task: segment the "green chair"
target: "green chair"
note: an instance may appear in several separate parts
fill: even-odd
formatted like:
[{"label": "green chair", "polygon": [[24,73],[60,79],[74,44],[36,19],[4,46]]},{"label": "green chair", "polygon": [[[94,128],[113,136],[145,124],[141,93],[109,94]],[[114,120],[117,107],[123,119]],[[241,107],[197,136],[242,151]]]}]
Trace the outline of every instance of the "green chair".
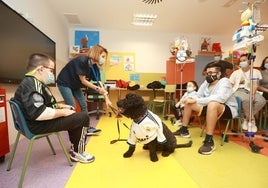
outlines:
[{"label": "green chair", "polygon": [[176,89],[176,85],[171,85],[167,84],[165,87],[164,91],[164,95],[159,97],[160,96],[155,96],[155,97],[152,101],[152,110],[155,114],[155,111],[156,107],[162,107],[162,114],[163,118],[167,119],[167,115],[168,107],[170,107],[170,105],[174,105],[175,101]]},{"label": "green chair", "polygon": [[24,161],[24,163],[21,174],[18,187],[22,187],[26,171],[30,157],[34,141],[40,138],[46,137],[53,154],[56,155],[55,151],[49,138],[50,135],[55,134],[57,137],[69,164],[71,166],[73,165],[71,161],[68,153],[65,147],[59,132],[55,132],[43,134],[38,134],[36,135],[32,133],[29,129],[23,113],[20,108],[19,104],[18,104],[13,98],[9,100],[9,102],[11,109],[14,125],[15,127],[18,132],[16,138],[7,167],[7,171],[9,171],[10,170],[18,144],[19,140],[21,134],[25,136],[26,138],[30,140]]}]

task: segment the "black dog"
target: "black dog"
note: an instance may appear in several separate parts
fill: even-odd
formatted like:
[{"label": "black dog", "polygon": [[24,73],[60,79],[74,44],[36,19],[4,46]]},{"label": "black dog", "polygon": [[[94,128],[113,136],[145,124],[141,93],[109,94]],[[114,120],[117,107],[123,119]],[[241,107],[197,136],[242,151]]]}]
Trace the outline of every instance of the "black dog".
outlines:
[{"label": "black dog", "polygon": [[159,160],[156,153],[158,151],[162,151],[162,156],[166,157],[173,153],[176,148],[187,147],[192,147],[192,140],[185,144],[177,144],[177,140],[173,134],[157,115],[148,110],[146,105],[144,101],[141,96],[133,93],[128,93],[124,99],[118,101],[117,105],[121,114],[133,120],[129,136],[127,143],[129,144],[129,149],[122,155],[126,158],[131,157],[135,150],[136,143],[144,144],[143,148],[149,150],[150,159],[154,162]]}]

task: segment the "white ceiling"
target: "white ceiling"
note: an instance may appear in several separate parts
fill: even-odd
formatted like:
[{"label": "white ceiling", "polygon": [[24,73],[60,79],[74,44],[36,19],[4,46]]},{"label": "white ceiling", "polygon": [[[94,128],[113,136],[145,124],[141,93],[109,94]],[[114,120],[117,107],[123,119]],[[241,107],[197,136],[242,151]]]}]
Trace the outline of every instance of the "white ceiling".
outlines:
[{"label": "white ceiling", "polygon": [[[140,31],[159,32],[182,33],[210,35],[232,35],[239,27],[241,22],[239,10],[243,10],[247,7],[242,4],[243,0],[237,0],[229,7],[223,7],[224,4],[231,0],[164,0],[157,4],[146,4],[140,0],[57,0],[47,0],[51,5],[52,9],[61,15],[70,28],[87,28],[99,30],[123,30]],[[131,24],[133,13],[144,13],[157,14],[158,16],[153,26],[151,27],[139,27]],[[266,1],[258,6],[261,10],[262,23],[268,24],[268,1]],[[75,14],[81,23],[78,25],[70,24],[64,15],[65,14]]]}]

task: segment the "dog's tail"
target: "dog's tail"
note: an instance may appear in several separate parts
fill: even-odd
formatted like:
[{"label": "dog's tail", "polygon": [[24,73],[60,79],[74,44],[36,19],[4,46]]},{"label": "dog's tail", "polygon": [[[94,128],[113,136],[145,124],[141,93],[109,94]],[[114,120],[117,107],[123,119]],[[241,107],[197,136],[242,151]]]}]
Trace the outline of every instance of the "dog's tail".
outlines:
[{"label": "dog's tail", "polygon": [[191,139],[188,143],[181,144],[177,144],[176,147],[176,148],[180,148],[191,147],[193,142],[192,141]]}]

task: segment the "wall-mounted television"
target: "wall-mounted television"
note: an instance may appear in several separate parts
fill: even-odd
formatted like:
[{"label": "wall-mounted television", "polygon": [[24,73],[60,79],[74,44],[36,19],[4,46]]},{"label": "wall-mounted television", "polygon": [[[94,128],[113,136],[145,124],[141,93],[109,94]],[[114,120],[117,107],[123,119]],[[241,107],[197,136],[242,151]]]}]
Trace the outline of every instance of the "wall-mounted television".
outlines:
[{"label": "wall-mounted television", "polygon": [[16,84],[20,83],[24,76],[26,72],[27,60],[30,55],[35,52],[39,52],[44,53],[50,56],[55,59],[55,51],[56,45],[54,41],[32,24],[26,19],[6,4],[0,0],[0,83],[5,83]]}]

